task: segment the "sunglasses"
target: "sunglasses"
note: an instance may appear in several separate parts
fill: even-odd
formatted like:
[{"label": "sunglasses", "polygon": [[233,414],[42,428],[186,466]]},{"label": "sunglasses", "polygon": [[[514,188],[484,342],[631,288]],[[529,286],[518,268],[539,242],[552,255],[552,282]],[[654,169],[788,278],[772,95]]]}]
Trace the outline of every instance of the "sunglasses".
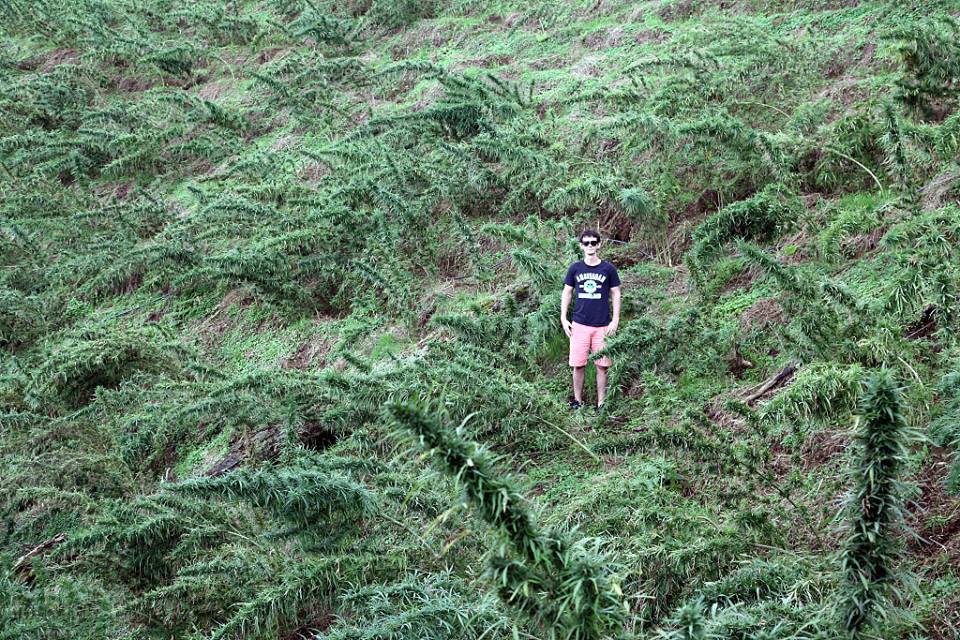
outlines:
[{"label": "sunglasses", "polygon": [[600,244],[600,240],[585,240],[580,242],[585,246],[597,246]]}]

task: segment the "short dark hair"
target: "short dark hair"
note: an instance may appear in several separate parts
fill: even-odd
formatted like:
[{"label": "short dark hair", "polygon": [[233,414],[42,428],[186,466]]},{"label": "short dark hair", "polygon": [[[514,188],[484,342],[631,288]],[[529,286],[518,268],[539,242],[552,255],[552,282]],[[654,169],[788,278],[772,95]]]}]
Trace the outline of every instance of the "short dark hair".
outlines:
[{"label": "short dark hair", "polygon": [[590,237],[595,238],[599,241],[602,241],[602,238],[599,232],[591,229],[583,229],[579,235],[578,240],[579,244],[583,242],[584,238]]}]

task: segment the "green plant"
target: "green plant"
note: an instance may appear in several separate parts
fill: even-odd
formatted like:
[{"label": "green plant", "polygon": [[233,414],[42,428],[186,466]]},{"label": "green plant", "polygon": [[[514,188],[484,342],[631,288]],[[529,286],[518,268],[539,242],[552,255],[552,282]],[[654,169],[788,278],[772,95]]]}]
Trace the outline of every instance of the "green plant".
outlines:
[{"label": "green plant", "polygon": [[[929,426],[930,435],[934,442],[940,446],[948,447],[956,451],[960,451],[960,374],[953,372],[944,375],[939,383],[937,391],[941,399],[941,404]],[[960,459],[956,459],[947,480],[947,489],[955,494],[960,494]]]},{"label": "green plant", "polygon": [[748,199],[732,203],[700,224],[692,234],[693,246],[686,256],[695,283],[702,287],[712,258],[721,252],[727,243],[735,240],[764,239],[777,232],[782,232],[796,217],[798,203],[795,197],[781,185],[772,185]]},{"label": "green plant", "polygon": [[619,586],[596,541],[584,540],[574,541],[562,533],[540,530],[525,502],[510,480],[499,476],[493,467],[494,459],[484,450],[418,409],[402,404],[392,404],[389,411],[398,426],[411,433],[421,448],[437,454],[440,465],[450,475],[457,478],[470,502],[485,522],[499,531],[505,544],[490,558],[491,577],[501,598],[527,616],[551,638],[559,637],[578,639],[600,638],[615,632],[622,625],[625,611]]},{"label": "green plant", "polygon": [[291,465],[278,469],[239,470],[217,478],[197,478],[170,485],[167,489],[176,493],[194,496],[220,496],[234,500],[242,500],[269,512],[279,520],[288,523],[288,527],[282,531],[283,535],[295,535],[317,541],[336,541],[345,529],[349,531],[357,521],[374,513],[375,499],[368,489],[345,475],[332,471]]},{"label": "green plant", "polygon": [[[910,382],[910,419],[953,454],[958,313],[956,26],[950,3],[700,3],[407,1],[3,0],[0,4],[0,506],[0,633],[5,638],[438,638],[707,637],[721,639],[834,640],[840,573],[824,531],[842,487],[844,431],[863,373],[884,363]],[[615,362],[602,415],[565,412],[567,340],[558,323],[561,274],[577,256],[575,232],[593,224],[611,241],[603,251],[624,276],[621,333],[606,344]],[[889,572],[898,581],[920,566],[929,578],[890,602],[907,613],[871,630],[885,638],[953,636],[957,577],[950,558],[921,541],[907,545]],[[913,512],[923,537],[951,549],[949,503],[927,482],[944,452],[938,449],[908,466],[928,489]],[[436,472],[392,437],[394,404],[435,407],[436,415],[404,416],[433,438]],[[471,505],[448,502],[462,479]],[[442,451],[466,454],[447,465]]]},{"label": "green plant", "polygon": [[919,198],[916,190],[914,172],[907,154],[904,136],[902,132],[899,117],[893,105],[888,102],[883,105],[883,115],[885,130],[881,143],[887,156],[886,162],[897,186],[905,206],[915,213],[919,212]]},{"label": "green plant", "polygon": [[958,91],[956,79],[960,71],[960,46],[956,45],[960,37],[960,25],[954,16],[946,15],[936,15],[899,26],[884,35],[888,41],[892,41],[894,51],[903,66],[900,77],[896,80],[898,100],[927,114],[931,112],[937,100],[954,97]]},{"label": "green plant", "polygon": [[340,598],[348,613],[328,630],[317,636],[318,640],[428,640],[439,637],[467,640],[484,634],[488,637],[507,637],[511,623],[498,608],[496,598],[491,595],[477,596],[471,587],[447,570],[438,574],[411,574],[392,584],[373,585],[350,590]]},{"label": "green plant", "polygon": [[707,638],[706,625],[701,603],[689,603],[680,608],[674,616],[674,623],[677,628],[671,632],[664,634],[663,638],[669,638],[679,640],[704,640]]},{"label": "green plant", "polygon": [[842,600],[842,620],[844,629],[854,638],[866,637],[872,624],[890,614],[885,605],[899,578],[894,566],[898,556],[895,532],[903,525],[902,503],[904,498],[901,471],[907,455],[907,446],[913,436],[907,427],[903,412],[903,401],[890,370],[880,370],[867,381],[860,403],[860,423],[857,435],[858,457],[853,470],[854,485],[848,503],[848,522],[841,563],[846,585]]},{"label": "green plant", "polygon": [[183,345],[170,341],[157,326],[111,326],[102,320],[68,331],[60,341],[46,346],[42,365],[33,372],[26,396],[29,404],[34,407],[49,403],[52,407],[61,406],[67,409],[76,409],[88,403],[99,387],[113,387],[138,371],[177,373],[182,371],[180,361],[176,356],[187,352]]}]

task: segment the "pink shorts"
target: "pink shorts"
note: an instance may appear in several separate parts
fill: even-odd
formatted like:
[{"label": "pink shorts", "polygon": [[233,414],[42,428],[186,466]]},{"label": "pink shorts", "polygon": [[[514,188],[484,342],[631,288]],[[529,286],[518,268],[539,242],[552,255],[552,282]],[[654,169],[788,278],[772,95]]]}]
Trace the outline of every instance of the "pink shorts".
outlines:
[{"label": "pink shorts", "polygon": [[[587,364],[588,356],[604,348],[604,340],[606,327],[596,327],[579,324],[575,322],[572,325],[572,333],[570,341],[569,366],[574,367],[581,367]],[[602,357],[595,362],[596,366],[605,367],[611,366],[613,361],[608,357]]]}]

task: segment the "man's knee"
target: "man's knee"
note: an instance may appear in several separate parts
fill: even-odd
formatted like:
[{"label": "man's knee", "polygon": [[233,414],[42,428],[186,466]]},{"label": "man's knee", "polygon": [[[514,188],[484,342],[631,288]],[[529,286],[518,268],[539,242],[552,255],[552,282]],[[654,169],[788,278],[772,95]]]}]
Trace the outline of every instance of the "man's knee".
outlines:
[{"label": "man's knee", "polygon": [[572,368],[575,373],[580,373],[584,371],[586,367],[586,365],[581,365],[583,366],[573,366]]}]

